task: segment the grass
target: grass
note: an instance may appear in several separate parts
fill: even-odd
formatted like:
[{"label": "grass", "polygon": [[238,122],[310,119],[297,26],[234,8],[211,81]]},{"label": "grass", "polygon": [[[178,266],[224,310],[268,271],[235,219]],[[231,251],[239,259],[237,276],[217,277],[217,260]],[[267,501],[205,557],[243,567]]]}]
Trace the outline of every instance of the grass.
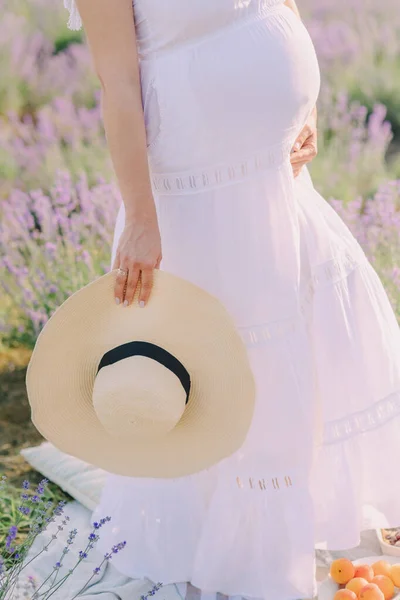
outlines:
[{"label": "grass", "polygon": [[[34,487],[43,479],[43,475],[39,473],[28,464],[20,453],[20,449],[39,444],[44,440],[32,423],[30,417],[30,412],[25,383],[26,369],[31,353],[25,347],[0,351],[0,476],[4,474],[7,478],[7,493],[0,497],[0,547],[7,534],[9,526],[15,523],[19,514],[18,507],[21,502],[20,498],[22,482],[27,478]],[[50,482],[46,491],[45,499],[57,503],[62,500],[68,502],[73,499],[55,484]],[[18,542],[23,540],[29,531],[28,519],[22,515],[19,527],[19,535]]]}]

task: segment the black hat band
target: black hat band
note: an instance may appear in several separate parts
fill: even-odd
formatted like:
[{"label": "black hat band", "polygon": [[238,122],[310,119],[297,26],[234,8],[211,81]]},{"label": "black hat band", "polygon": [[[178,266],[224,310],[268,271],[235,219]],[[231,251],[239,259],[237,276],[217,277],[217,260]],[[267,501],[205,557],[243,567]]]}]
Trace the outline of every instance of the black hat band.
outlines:
[{"label": "black hat band", "polygon": [[161,347],[149,342],[141,341],[133,341],[121,345],[114,348],[104,354],[98,366],[97,373],[104,367],[115,363],[126,358],[134,356],[144,356],[152,359],[163,365],[177,376],[181,383],[186,393],[186,404],[188,403],[191,385],[190,375],[182,363],[173,355]]}]

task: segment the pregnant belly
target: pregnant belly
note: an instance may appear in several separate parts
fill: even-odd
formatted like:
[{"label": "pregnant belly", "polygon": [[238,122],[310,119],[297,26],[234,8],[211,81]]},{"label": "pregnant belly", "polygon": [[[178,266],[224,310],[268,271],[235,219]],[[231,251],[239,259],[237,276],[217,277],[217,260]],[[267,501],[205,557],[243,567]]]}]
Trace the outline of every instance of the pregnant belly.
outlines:
[{"label": "pregnant belly", "polygon": [[200,165],[210,165],[247,156],[257,150],[295,138],[316,101],[320,84],[320,75],[314,48],[306,28],[290,9],[283,5],[265,18],[223,31],[212,37],[194,45],[187,45],[142,62],[142,84],[149,157],[153,170],[160,172],[173,172],[189,170]]}]

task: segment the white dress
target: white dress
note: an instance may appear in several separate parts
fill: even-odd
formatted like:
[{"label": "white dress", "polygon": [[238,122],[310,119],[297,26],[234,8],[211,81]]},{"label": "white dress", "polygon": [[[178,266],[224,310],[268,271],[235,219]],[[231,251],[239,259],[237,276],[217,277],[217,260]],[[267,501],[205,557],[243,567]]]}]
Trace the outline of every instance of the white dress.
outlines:
[{"label": "white dress", "polygon": [[[101,548],[126,539],[126,549],[113,559],[115,566],[130,577],[145,577],[164,583],[190,582],[204,592],[278,600],[293,600],[315,594],[314,549],[319,542],[334,550],[357,546],[361,529],[381,525],[400,525],[399,477],[400,439],[400,330],[382,284],[348,228],[314,188],[306,168],[295,180],[290,163],[290,149],[317,101],[321,78],[314,48],[305,26],[281,0],[134,0],[151,176],[161,231],[163,251],[162,268],[198,284],[221,299],[231,313],[247,347],[258,388],[254,420],[244,445],[233,455],[207,471],[170,481],[109,475],[96,516],[112,515],[112,529],[102,532]],[[122,205],[116,223],[112,262],[124,223],[124,209]]]}]

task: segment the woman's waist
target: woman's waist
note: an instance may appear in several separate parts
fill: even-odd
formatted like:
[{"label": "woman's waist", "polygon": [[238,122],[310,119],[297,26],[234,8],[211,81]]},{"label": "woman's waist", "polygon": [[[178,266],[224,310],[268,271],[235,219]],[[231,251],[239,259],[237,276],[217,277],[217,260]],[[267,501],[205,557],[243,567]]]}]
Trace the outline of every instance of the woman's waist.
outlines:
[{"label": "woman's waist", "polygon": [[266,143],[255,151],[244,154],[240,151],[233,152],[230,157],[223,160],[215,154],[210,151],[213,156],[213,161],[201,166],[196,164],[197,152],[192,156],[187,156],[186,161],[181,162],[179,171],[174,171],[164,165],[156,164],[150,159],[149,163],[152,186],[155,193],[159,195],[185,195],[214,190],[218,188],[237,183],[260,175],[271,169],[277,171],[285,166],[290,166],[290,154],[297,129],[287,131],[285,139],[273,144]]},{"label": "woman's waist", "polygon": [[[279,11],[287,9],[283,0],[257,0],[257,2],[246,2],[238,0],[236,9],[226,16],[222,15],[219,19],[217,14],[213,19],[203,19],[196,20],[192,18],[188,24],[182,26],[182,19],[177,20],[180,24],[179,28],[160,26],[160,31],[155,27],[148,31],[144,25],[139,26],[137,34],[139,56],[144,68],[147,61],[166,58],[170,55],[178,54],[201,46],[219,38],[264,20]],[[142,27],[145,31],[144,35],[141,31]]]}]

